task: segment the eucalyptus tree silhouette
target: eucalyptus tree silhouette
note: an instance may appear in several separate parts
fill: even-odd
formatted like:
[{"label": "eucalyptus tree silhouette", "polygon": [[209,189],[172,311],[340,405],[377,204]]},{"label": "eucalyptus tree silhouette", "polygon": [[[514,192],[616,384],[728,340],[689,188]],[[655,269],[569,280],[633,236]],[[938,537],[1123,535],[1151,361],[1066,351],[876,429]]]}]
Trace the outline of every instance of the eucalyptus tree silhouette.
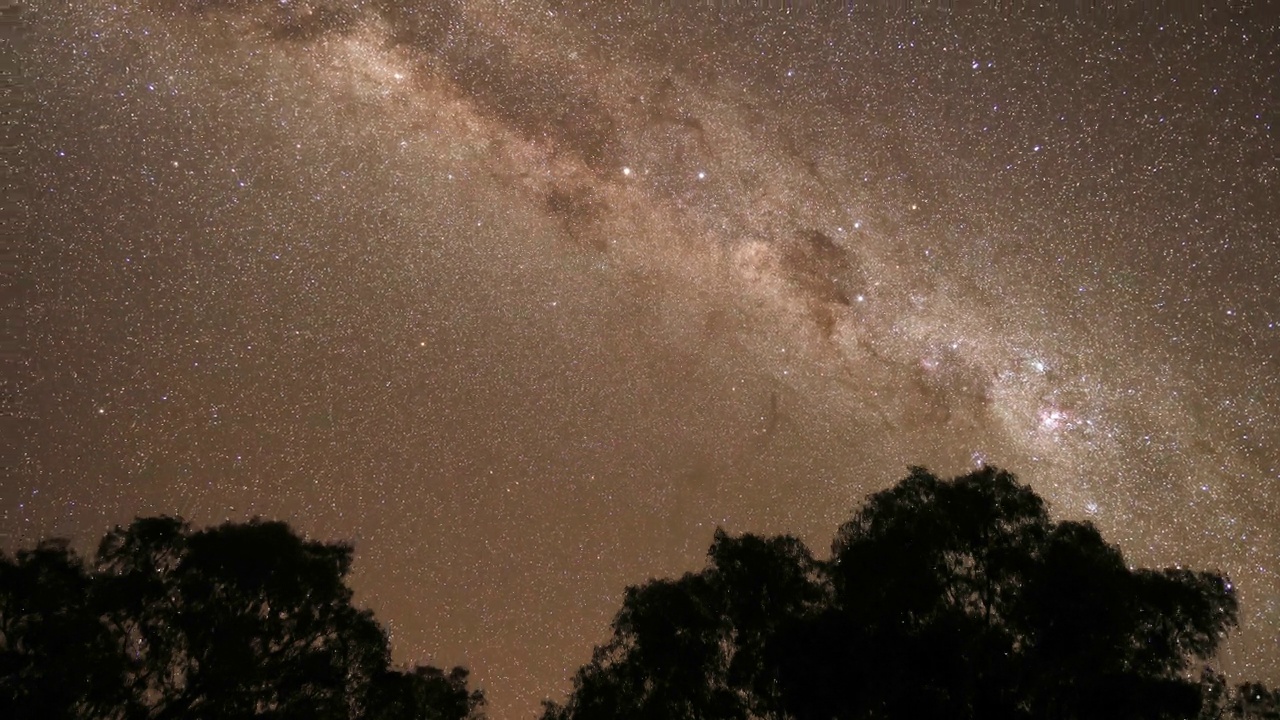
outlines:
[{"label": "eucalyptus tree silhouette", "polygon": [[43,718],[108,717],[123,701],[128,660],[100,619],[101,605],[91,588],[91,579],[81,559],[61,540],[45,540],[33,549],[18,551],[13,559],[0,554],[0,716],[22,718]]},{"label": "eucalyptus tree silhouette", "polygon": [[946,482],[918,467],[895,487],[874,495],[838,532],[829,569],[844,623],[870,629],[877,641],[863,647],[868,654],[888,647],[890,661],[877,663],[871,678],[891,717],[942,711],[953,717],[1119,718],[1194,716],[1199,706],[1199,684],[1184,677],[1192,659],[1207,659],[1236,620],[1237,604],[1230,584],[1219,575],[1174,569],[1159,571],[1129,568],[1120,552],[1087,523],[1051,521],[1042,500],[1009,473],[990,467]]},{"label": "eucalyptus tree silhouette", "polygon": [[801,616],[826,601],[816,562],[801,542],[789,536],[766,538],[748,535],[735,539],[717,530],[705,571],[675,580],[656,580],[627,590],[622,609],[614,620],[614,639],[595,650],[592,662],[577,672],[575,692],[567,706],[545,703],[545,719],[573,718],[579,720],[628,717],[724,719],[767,716],[779,710],[777,692],[765,679],[767,644],[779,624]]},{"label": "eucalyptus tree silhouette", "polygon": [[1009,473],[990,467],[948,481],[916,467],[897,485],[871,496],[837,532],[829,561],[818,561],[794,538],[731,537],[718,530],[704,571],[675,580],[657,580],[629,589],[613,625],[614,635],[574,677],[574,690],[564,704],[546,703],[544,720],[587,720],[597,718],[925,718],[1194,718],[1201,709],[1202,684],[1188,676],[1194,663],[1209,658],[1236,619],[1237,605],[1230,583],[1209,571],[1133,569],[1090,523],[1051,521],[1043,500]]},{"label": "eucalyptus tree silhouette", "polygon": [[[1212,571],[1134,569],[1089,523],[1052,521],[1042,500],[1012,475],[991,467],[948,481],[915,467],[900,484],[871,496],[837,532],[830,559],[820,562],[796,537],[731,536],[717,529],[703,571],[629,588],[613,624],[613,636],[575,676],[573,692],[564,704],[546,703],[544,720],[592,720],[596,718],[807,719],[989,718],[1000,719],[1278,718],[1280,694],[1255,683],[1228,688],[1223,677],[1207,670],[1194,680],[1195,666],[1210,658],[1236,620],[1237,606],[1231,583]],[[194,530],[180,519],[142,518],[105,536],[91,566],[58,539],[0,558],[0,717],[144,720],[240,718],[378,720],[461,719],[479,715],[484,696],[468,689],[465,669],[391,669],[386,635],[369,612],[355,608],[346,581],[354,552],[349,545],[306,541],[282,523],[258,521]]]},{"label": "eucalyptus tree silhouette", "polygon": [[1280,720],[1280,688],[1270,689],[1261,683],[1255,682],[1247,682],[1228,688],[1225,678],[1219,673],[1206,669],[1202,675],[1202,687],[1204,691],[1204,702],[1198,720]]},{"label": "eucalyptus tree silhouette", "polygon": [[387,637],[369,611],[356,609],[345,581],[353,557],[350,545],[305,541],[280,522],[229,523],[197,532],[175,517],[144,518],[107,534],[91,570],[60,541],[0,559],[0,660],[5,671],[0,684],[0,701],[16,710],[17,718],[194,718],[353,719],[464,718],[476,713],[484,698],[466,689],[466,671],[458,667],[448,674],[424,666],[407,673],[391,669]]}]

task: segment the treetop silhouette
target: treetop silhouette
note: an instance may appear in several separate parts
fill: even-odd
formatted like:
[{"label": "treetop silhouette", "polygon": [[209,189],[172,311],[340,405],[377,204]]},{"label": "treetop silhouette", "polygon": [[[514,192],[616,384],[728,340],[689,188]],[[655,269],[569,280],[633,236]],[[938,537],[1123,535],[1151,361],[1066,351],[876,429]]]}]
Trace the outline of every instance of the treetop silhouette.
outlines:
[{"label": "treetop silhouette", "polygon": [[946,481],[921,468],[913,468],[901,483],[873,495],[838,529],[829,560],[819,561],[794,537],[731,536],[717,530],[704,571],[630,588],[613,625],[613,636],[575,676],[574,690],[564,704],[546,703],[544,720],[593,720],[597,718],[814,718],[1192,718],[1202,709],[1203,686],[1189,671],[1212,656],[1238,615],[1231,583],[1211,571],[1133,569],[1090,523],[1051,521],[1044,501],[1009,473],[990,467]]},{"label": "treetop silhouette", "polygon": [[419,667],[405,673],[391,668],[387,637],[368,610],[355,609],[346,579],[353,558],[351,545],[303,540],[282,522],[229,523],[198,531],[174,517],[143,518],[106,534],[91,569],[59,540],[0,559],[0,699],[21,718],[184,718],[459,719],[476,715],[484,699],[478,691],[467,691],[467,671]]},{"label": "treetop silhouette", "polygon": [[[715,534],[702,571],[628,587],[609,639],[574,676],[573,691],[563,704],[545,703],[543,720],[649,719],[910,720],[935,717],[980,720],[1280,719],[1280,693],[1253,682],[1229,689],[1223,676],[1204,666],[1238,619],[1234,588],[1221,574],[1180,568],[1137,569],[1088,522],[1053,521],[1043,500],[1009,473],[989,467],[950,480],[914,467],[899,484],[870,496],[838,529],[828,559],[817,559],[797,537]],[[459,720],[480,717],[483,699],[463,668],[391,668],[387,636],[369,611],[355,608],[346,580],[354,556],[351,545],[302,539],[284,523],[257,520],[196,530],[178,518],[152,516],[107,533],[90,564],[57,538],[0,558],[0,718],[147,720],[268,718],[274,720]]]}]

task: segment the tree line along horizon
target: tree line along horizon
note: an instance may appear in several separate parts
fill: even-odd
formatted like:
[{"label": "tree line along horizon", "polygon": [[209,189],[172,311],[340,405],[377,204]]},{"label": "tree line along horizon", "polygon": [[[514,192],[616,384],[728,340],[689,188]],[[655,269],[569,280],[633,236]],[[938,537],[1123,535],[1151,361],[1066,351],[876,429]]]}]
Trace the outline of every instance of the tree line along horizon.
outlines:
[{"label": "tree line along horizon", "polygon": [[[1221,573],[1180,568],[1133,568],[1090,522],[1051,520],[1045,501],[1007,471],[989,466],[948,480],[914,466],[898,484],[870,496],[837,531],[829,559],[820,560],[795,536],[730,535],[717,527],[703,570],[627,587],[610,637],[574,675],[572,689],[563,701],[543,701],[542,720],[633,718],[852,720],[947,718],[982,720],[1280,719],[1280,692],[1253,681],[1231,685],[1208,664],[1239,617],[1235,588]],[[90,562],[57,537],[0,558],[0,717],[19,719],[171,720],[186,719],[459,720],[484,716],[484,692],[469,687],[466,668],[394,667],[386,632],[369,610],[354,608],[347,580],[355,548],[348,543],[305,540],[283,522],[257,519],[196,530],[178,517],[145,517],[107,533]]]}]

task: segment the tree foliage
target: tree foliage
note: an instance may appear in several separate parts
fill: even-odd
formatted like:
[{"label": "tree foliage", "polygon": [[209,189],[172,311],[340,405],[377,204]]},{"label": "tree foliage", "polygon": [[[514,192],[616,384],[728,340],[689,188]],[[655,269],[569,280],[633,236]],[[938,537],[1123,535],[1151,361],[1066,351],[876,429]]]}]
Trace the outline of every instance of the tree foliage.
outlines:
[{"label": "tree foliage", "polygon": [[405,673],[391,668],[387,636],[368,611],[355,609],[346,579],[353,558],[350,545],[306,541],[281,522],[230,523],[196,532],[175,517],[140,518],[126,528],[116,528],[103,539],[91,568],[61,541],[48,541],[10,557],[0,556],[0,703],[15,710],[5,717],[134,719],[241,718],[362,720],[459,719],[476,715],[484,699],[466,688],[467,671],[419,667]]},{"label": "tree foliage", "polygon": [[615,620],[613,641],[596,649],[592,662],[577,674],[575,695],[569,706],[546,705],[547,720],[640,717],[726,719],[769,715],[779,702],[773,685],[757,685],[767,661],[767,644],[779,624],[804,615],[827,600],[816,562],[801,542],[791,537],[760,538],[753,535],[735,539],[717,530],[705,571],[675,580],[657,580],[627,590],[623,605]]},{"label": "tree foliage", "polygon": [[544,720],[593,720],[597,718],[794,718],[804,720],[949,717],[963,719],[1196,718],[1210,690],[1191,670],[1212,656],[1238,616],[1232,585],[1218,574],[1180,569],[1136,569],[1088,523],[1051,521],[1044,501],[1009,473],[989,467],[948,481],[915,467],[900,484],[871,496],[837,532],[829,561],[818,561],[793,537],[729,536],[718,530],[704,571],[628,589],[610,639],[576,675],[572,694],[564,704],[547,703]]},{"label": "tree foliage", "polygon": [[1207,668],[1202,673],[1201,685],[1203,696],[1203,704],[1197,720],[1280,720],[1280,688],[1268,689],[1265,685],[1255,682],[1240,683],[1233,688],[1229,688],[1223,675]]},{"label": "tree foliage", "polygon": [[[628,588],[610,638],[575,675],[573,692],[564,704],[546,703],[543,720],[649,719],[747,720],[757,718],[808,720],[948,717],[960,720],[1114,719],[1280,720],[1280,692],[1252,682],[1229,687],[1223,676],[1203,667],[1236,622],[1237,606],[1232,584],[1216,572],[1135,568],[1090,523],[1051,520],[1043,500],[1009,473],[991,467],[947,481],[916,467],[899,484],[870,496],[838,530],[829,559],[819,560],[795,537],[731,536],[717,529],[703,571]],[[252,718],[338,720],[457,720],[479,716],[484,697],[469,689],[466,669],[392,668],[386,634],[368,611],[355,608],[346,581],[354,552],[349,545],[304,540],[282,523],[257,521],[196,530],[174,517],[143,518],[107,534],[90,563],[56,538],[0,558],[0,717],[123,720]]]}]

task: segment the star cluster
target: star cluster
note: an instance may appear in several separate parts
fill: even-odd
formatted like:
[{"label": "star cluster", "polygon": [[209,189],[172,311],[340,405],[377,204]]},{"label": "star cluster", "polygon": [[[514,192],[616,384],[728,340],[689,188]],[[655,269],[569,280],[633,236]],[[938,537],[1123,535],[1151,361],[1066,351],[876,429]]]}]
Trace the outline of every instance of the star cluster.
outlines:
[{"label": "star cluster", "polygon": [[23,13],[17,146],[15,343],[0,529],[7,550],[55,533],[86,543],[137,514],[172,513],[202,524],[259,515],[285,519],[312,536],[355,541],[357,594],[390,628],[399,660],[470,665],[497,718],[531,716],[603,638],[626,584],[699,567],[713,530],[797,533],[819,551],[864,495],[897,480],[912,463],[950,474],[989,462],[1015,471],[1050,501],[1056,516],[1089,518],[1138,565],[1198,565],[1228,572],[1242,596],[1242,626],[1220,658],[1232,675],[1280,683],[1280,221],[1277,113],[1280,108],[1280,21],[1261,4],[1183,15],[1133,9],[900,7],[855,4],[784,8],[507,0],[426,3],[371,0],[94,0],[31,5]]}]

